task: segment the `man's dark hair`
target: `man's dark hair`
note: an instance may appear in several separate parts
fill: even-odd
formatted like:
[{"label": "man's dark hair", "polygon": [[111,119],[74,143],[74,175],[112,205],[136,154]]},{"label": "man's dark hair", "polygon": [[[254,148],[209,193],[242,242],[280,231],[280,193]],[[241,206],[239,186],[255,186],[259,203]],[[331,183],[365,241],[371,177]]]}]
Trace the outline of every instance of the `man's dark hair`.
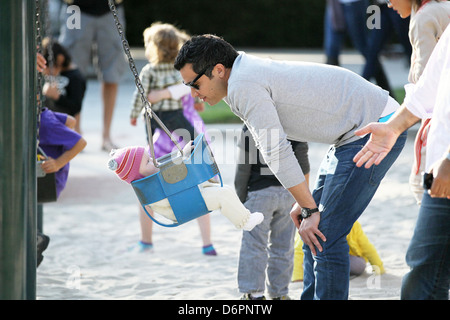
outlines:
[{"label": "man's dark hair", "polygon": [[180,50],[175,60],[174,67],[178,70],[182,69],[187,63],[191,63],[194,72],[199,73],[208,68],[207,72],[205,74],[210,78],[213,67],[212,67],[219,63],[223,64],[227,68],[231,68],[238,54],[238,52],[227,42],[223,38],[209,34],[206,35],[194,36],[185,43]]}]

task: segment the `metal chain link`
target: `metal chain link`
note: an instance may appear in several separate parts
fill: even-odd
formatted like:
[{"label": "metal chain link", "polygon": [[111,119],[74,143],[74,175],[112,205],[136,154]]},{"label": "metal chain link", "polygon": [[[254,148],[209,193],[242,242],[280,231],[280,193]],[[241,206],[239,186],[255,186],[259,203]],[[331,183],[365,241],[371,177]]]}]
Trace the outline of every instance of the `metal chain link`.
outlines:
[{"label": "metal chain link", "polygon": [[145,118],[147,125],[147,136],[148,136],[151,153],[155,167],[160,167],[156,160],[154,152],[153,139],[151,129],[151,118],[154,118],[160,126],[165,132],[183,155],[183,151],[178,142],[172,135],[171,133],[151,108],[151,106],[146,96],[145,91],[140,80],[139,74],[136,68],[134,61],[132,57],[130,48],[118,16],[118,13],[113,0],[108,0],[109,6],[114,18],[115,24],[117,28],[122,44],[125,53],[128,59],[129,66],[133,74],[136,86],[140,94],[142,103],[143,103],[145,110]]},{"label": "metal chain link", "polygon": [[53,50],[53,41],[51,32],[50,17],[50,0],[44,0],[44,12],[45,14],[43,18],[44,18],[45,24],[45,35],[48,39],[47,49],[48,55],[47,63],[48,65],[49,71],[50,71],[48,76],[45,76],[46,81],[50,83],[52,86],[55,82],[56,76],[52,75],[52,70],[54,66],[55,62]]},{"label": "metal chain link", "polygon": [[[36,109],[37,119],[37,146],[39,143],[40,138],[39,134],[40,126],[40,122],[42,106],[42,87],[43,77],[41,72],[37,72],[37,86],[36,99],[36,103],[37,111]],[[41,17],[40,4],[39,5],[40,0],[35,0],[36,8],[36,22],[35,20],[36,32],[37,53],[42,54],[42,45],[41,24],[41,20],[40,22]]]},{"label": "metal chain link", "polygon": [[[42,42],[43,34],[49,38],[48,50],[48,57],[47,61],[48,67],[50,71],[53,67],[54,63],[54,56],[52,48],[52,42],[50,34],[50,28],[49,5],[49,1],[45,0],[44,9],[44,15],[42,14],[41,5],[41,0],[36,0],[35,3],[36,9],[36,13],[35,15],[36,19],[35,23],[36,29],[36,37],[37,53],[42,54]],[[41,114],[43,106],[43,102],[46,98],[43,92],[43,83],[47,80],[51,83],[53,83],[55,78],[50,72],[50,76],[44,76],[41,72],[37,72],[37,95],[36,99],[37,111],[37,142],[39,145],[39,138],[40,122]],[[46,20],[44,30],[42,27],[42,20]]]}]

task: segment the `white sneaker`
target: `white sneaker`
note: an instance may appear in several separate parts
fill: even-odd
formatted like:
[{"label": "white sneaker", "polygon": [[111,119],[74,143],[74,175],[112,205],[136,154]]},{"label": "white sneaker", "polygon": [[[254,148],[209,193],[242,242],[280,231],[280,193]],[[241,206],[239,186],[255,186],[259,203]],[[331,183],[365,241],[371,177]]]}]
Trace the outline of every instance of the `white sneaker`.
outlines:
[{"label": "white sneaker", "polygon": [[262,213],[258,212],[255,212],[251,214],[248,220],[244,226],[243,225],[243,230],[247,231],[251,231],[255,226],[259,224],[264,220],[264,216]]}]

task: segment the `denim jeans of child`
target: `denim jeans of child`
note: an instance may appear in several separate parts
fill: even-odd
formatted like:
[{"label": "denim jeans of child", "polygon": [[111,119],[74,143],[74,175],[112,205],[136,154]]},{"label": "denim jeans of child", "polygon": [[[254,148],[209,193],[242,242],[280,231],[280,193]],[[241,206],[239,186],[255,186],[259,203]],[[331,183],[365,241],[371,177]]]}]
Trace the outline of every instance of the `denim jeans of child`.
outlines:
[{"label": "denim jeans of child", "polygon": [[395,161],[405,145],[407,134],[403,132],[392,149],[379,165],[367,169],[363,167],[358,168],[352,160],[367,142],[369,135],[354,142],[336,148],[331,146],[320,167],[317,180],[312,194],[321,211],[319,229],[326,236],[326,243],[319,240],[323,249],[322,253],[316,250],[316,256],[313,256],[308,246],[303,245],[304,257],[304,287],[301,299],[310,299],[343,300],[348,299],[350,266],[349,261],[349,248],[346,238],[353,225],[369,204],[385,174]]},{"label": "denim jeans of child", "polygon": [[272,297],[280,297],[288,294],[288,288],[291,278],[293,270],[294,238],[296,228],[290,217],[290,211],[295,201],[289,192],[280,186],[273,186],[259,190],[250,192],[244,205],[252,212],[260,212],[264,214],[264,221],[252,230],[243,232],[242,240],[239,259],[238,274],[238,286],[240,292],[245,293],[264,292],[266,283],[268,294]]},{"label": "denim jeans of child", "polygon": [[404,276],[402,284],[401,299],[408,300],[449,300],[450,278],[450,199],[440,198],[431,198],[426,191],[424,193],[414,233],[406,255],[406,262],[411,269],[409,273]]}]

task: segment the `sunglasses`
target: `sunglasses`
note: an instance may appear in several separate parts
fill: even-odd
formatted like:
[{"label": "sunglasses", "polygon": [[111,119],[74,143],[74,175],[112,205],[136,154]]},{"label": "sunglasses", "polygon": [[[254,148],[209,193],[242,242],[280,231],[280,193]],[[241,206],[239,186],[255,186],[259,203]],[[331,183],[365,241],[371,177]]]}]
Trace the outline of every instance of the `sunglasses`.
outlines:
[{"label": "sunglasses", "polygon": [[199,90],[199,86],[196,83],[205,73],[209,68],[210,67],[206,67],[203,71],[198,74],[193,80],[187,83],[186,84],[183,80],[183,84],[192,88],[196,90]]}]

